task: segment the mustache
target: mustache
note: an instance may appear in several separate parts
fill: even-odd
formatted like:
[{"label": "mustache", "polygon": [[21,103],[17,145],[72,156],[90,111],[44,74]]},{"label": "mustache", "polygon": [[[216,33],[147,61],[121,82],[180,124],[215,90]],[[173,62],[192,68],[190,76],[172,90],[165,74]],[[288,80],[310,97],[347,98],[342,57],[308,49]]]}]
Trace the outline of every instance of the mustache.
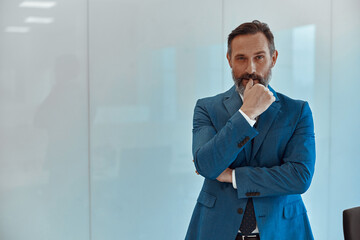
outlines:
[{"label": "mustache", "polygon": [[237,80],[240,80],[241,81],[245,79],[247,80],[251,79],[253,80],[257,80],[261,83],[264,83],[265,82],[263,77],[257,74],[254,73],[250,74],[246,73],[237,78]]},{"label": "mustache", "polygon": [[235,76],[235,73],[233,69],[231,71],[232,76],[234,83],[236,87],[236,91],[241,94],[245,93],[244,92],[245,86],[242,85],[243,80],[249,80],[250,78],[254,80],[257,80],[259,83],[260,84],[266,87],[267,87],[270,81],[272,72],[270,67],[267,72],[264,75],[264,76],[259,75],[254,72],[250,74],[249,73],[245,73],[241,75],[238,77]]}]

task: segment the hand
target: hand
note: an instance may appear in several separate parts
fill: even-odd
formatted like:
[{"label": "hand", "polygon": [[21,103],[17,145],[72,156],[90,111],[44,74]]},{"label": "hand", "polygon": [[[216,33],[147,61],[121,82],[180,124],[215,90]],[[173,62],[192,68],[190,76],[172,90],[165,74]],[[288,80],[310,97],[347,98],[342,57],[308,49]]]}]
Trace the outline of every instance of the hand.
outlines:
[{"label": "hand", "polygon": [[232,183],[232,171],[233,169],[228,168],[224,170],[216,179],[221,182],[225,182]]},{"label": "hand", "polygon": [[244,102],[241,108],[242,111],[249,117],[253,120],[261,114],[268,109],[268,108],[275,100],[275,98],[270,90],[261,84],[253,84],[253,80],[249,78],[249,80],[244,91]]}]

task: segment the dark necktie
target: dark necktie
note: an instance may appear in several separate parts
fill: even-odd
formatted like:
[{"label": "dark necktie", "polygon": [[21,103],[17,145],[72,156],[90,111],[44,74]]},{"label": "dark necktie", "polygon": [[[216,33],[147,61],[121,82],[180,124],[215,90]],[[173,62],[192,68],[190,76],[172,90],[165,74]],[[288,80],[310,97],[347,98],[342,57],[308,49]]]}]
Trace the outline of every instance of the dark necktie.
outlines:
[{"label": "dark necktie", "polygon": [[251,234],[255,229],[256,227],[256,219],[254,209],[253,202],[252,198],[249,198],[246,206],[242,222],[240,228],[241,233],[245,235]]}]

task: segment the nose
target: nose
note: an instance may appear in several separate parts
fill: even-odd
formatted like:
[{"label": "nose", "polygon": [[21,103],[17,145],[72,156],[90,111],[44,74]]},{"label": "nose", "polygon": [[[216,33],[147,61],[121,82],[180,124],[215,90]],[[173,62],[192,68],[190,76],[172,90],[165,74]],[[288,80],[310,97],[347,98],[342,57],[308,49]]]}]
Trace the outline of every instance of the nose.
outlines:
[{"label": "nose", "polygon": [[249,74],[255,73],[256,71],[256,69],[255,62],[251,60],[249,60],[246,68],[246,72]]}]

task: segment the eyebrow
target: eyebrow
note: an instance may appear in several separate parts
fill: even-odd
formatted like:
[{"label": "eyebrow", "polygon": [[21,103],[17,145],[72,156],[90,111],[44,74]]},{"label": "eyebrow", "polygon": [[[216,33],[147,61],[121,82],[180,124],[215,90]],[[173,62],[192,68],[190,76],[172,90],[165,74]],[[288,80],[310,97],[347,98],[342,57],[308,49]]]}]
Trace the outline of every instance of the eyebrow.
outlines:
[{"label": "eyebrow", "polygon": [[260,52],[256,52],[255,55],[263,54],[267,53],[264,51],[258,51]]},{"label": "eyebrow", "polygon": [[[266,52],[264,51],[259,51],[254,54],[255,55],[266,54]],[[235,57],[241,56],[245,56],[245,54],[236,54]]]}]

